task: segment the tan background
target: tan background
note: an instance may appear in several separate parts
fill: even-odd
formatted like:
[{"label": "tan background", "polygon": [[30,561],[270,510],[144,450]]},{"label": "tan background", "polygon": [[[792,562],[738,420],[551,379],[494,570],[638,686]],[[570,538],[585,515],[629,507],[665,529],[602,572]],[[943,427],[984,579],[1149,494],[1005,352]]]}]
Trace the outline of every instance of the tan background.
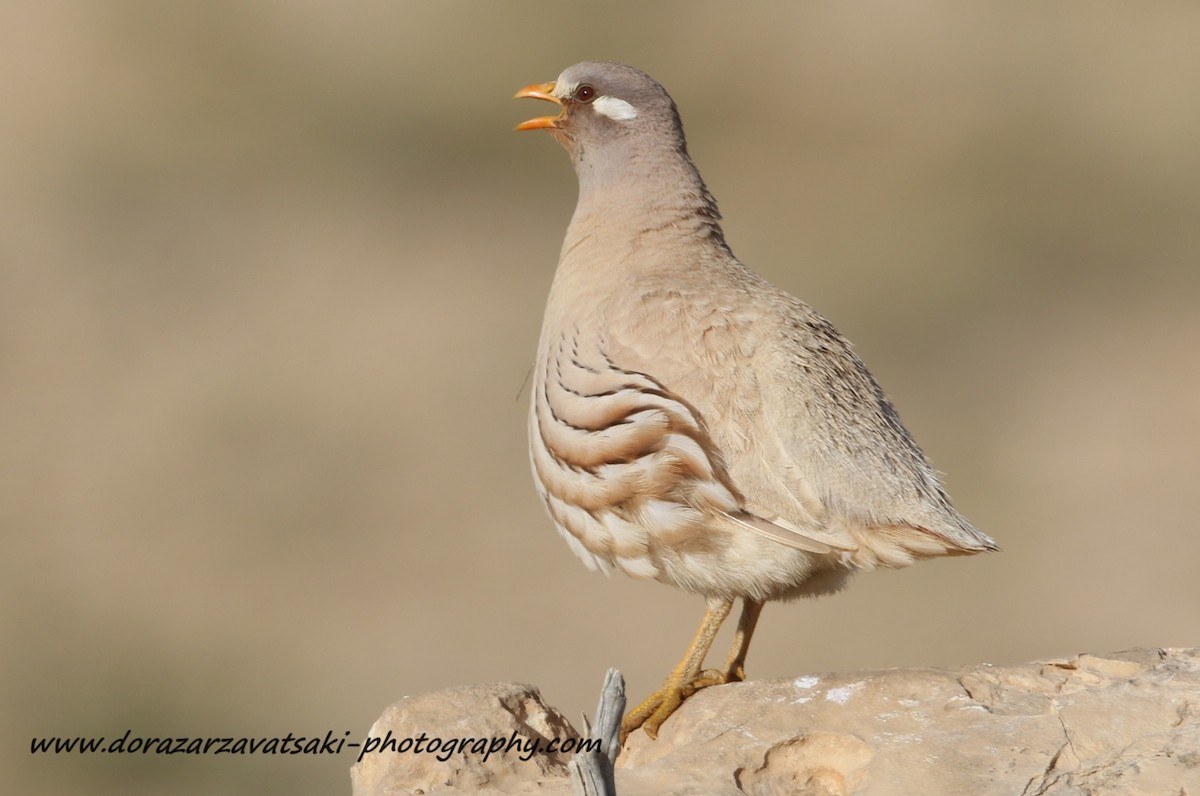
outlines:
[{"label": "tan background", "polygon": [[702,610],[701,601],[658,585],[588,574],[555,535],[534,496],[525,460],[523,384],[575,185],[566,157],[546,135],[510,133],[515,123],[545,109],[507,99],[515,89],[589,56],[629,61],[658,76],[680,103],[695,157],[725,212],[730,244],[753,267],[830,315],[880,378],[968,516],[1004,544],[1004,553],[863,576],[840,597],[767,610],[750,659],[751,676],[768,679],[833,669],[1013,661],[1142,645],[1200,645],[1200,546],[1194,504],[1200,477],[1200,108],[1198,4],[764,3],[728,13],[728,3],[138,2],[25,2],[0,10],[0,611],[3,626],[0,790],[9,793],[186,794],[347,793],[350,759],[31,757],[32,735],[259,735],[364,732],[386,704],[404,694],[485,680],[529,680],[572,716],[591,707],[606,666],[623,668],[635,698],[654,688],[681,652]]}]

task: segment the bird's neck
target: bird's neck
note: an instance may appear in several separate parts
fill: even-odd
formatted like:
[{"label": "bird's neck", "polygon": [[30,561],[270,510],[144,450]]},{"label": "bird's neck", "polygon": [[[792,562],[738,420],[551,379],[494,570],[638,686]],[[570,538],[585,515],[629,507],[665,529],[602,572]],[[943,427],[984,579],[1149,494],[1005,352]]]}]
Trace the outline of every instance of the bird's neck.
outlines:
[{"label": "bird's neck", "polygon": [[651,239],[677,238],[696,245],[713,245],[725,248],[718,206],[685,150],[665,153],[658,151],[613,153],[622,156],[616,163],[612,157],[605,163],[589,163],[584,157],[575,161],[580,188],[578,201],[565,244],[569,248],[584,235],[602,237],[609,247],[649,243]]}]

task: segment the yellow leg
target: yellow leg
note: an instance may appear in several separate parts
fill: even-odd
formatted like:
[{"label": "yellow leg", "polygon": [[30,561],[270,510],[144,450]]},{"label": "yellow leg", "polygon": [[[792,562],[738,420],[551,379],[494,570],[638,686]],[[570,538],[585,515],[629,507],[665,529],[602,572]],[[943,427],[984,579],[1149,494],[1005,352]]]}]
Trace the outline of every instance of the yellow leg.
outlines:
[{"label": "yellow leg", "polygon": [[722,670],[706,670],[695,684],[696,688],[741,681],[745,679],[745,662],[750,642],[764,603],[743,599],[743,605],[734,639],[728,656]]},{"label": "yellow leg", "polygon": [[697,686],[704,659],[722,623],[732,609],[732,600],[710,599],[703,620],[684,657],[667,678],[662,687],[630,712],[622,721],[620,739],[622,744],[629,734],[640,727],[653,739],[662,723],[690,696],[702,685]]}]

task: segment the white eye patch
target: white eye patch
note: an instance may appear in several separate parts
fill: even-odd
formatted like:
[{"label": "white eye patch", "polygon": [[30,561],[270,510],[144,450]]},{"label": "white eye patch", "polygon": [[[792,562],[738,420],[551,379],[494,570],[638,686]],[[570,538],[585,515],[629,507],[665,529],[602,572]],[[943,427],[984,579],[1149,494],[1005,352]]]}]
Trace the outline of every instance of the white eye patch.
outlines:
[{"label": "white eye patch", "polygon": [[602,96],[595,99],[592,104],[596,112],[616,121],[628,121],[637,118],[637,111],[631,104],[619,98],[608,96]]}]

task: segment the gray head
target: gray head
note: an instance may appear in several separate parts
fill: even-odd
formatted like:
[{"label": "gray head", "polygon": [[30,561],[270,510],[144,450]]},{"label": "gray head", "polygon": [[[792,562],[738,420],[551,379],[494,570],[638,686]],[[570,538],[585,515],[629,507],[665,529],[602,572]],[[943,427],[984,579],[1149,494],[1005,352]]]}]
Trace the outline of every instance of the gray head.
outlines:
[{"label": "gray head", "polygon": [[612,62],[593,61],[579,63],[569,67],[553,82],[528,86],[514,96],[547,100],[558,104],[563,108],[557,116],[532,119],[518,126],[518,130],[549,129],[568,151],[614,144],[631,137],[637,137],[641,146],[655,145],[683,146],[682,128],[674,103],[663,87],[647,74],[632,67]]},{"label": "gray head", "polygon": [[696,210],[714,219],[720,216],[688,155],[681,121],[674,102],[663,87],[646,73],[627,65],[603,61],[587,61],[566,68],[554,82],[530,85],[517,92],[515,97],[542,99],[562,106],[559,115],[531,119],[517,126],[518,130],[548,129],[571,156],[580,179],[581,197],[598,188],[621,184],[645,186],[644,178],[654,179],[652,184],[673,186],[679,192],[696,197]]}]

